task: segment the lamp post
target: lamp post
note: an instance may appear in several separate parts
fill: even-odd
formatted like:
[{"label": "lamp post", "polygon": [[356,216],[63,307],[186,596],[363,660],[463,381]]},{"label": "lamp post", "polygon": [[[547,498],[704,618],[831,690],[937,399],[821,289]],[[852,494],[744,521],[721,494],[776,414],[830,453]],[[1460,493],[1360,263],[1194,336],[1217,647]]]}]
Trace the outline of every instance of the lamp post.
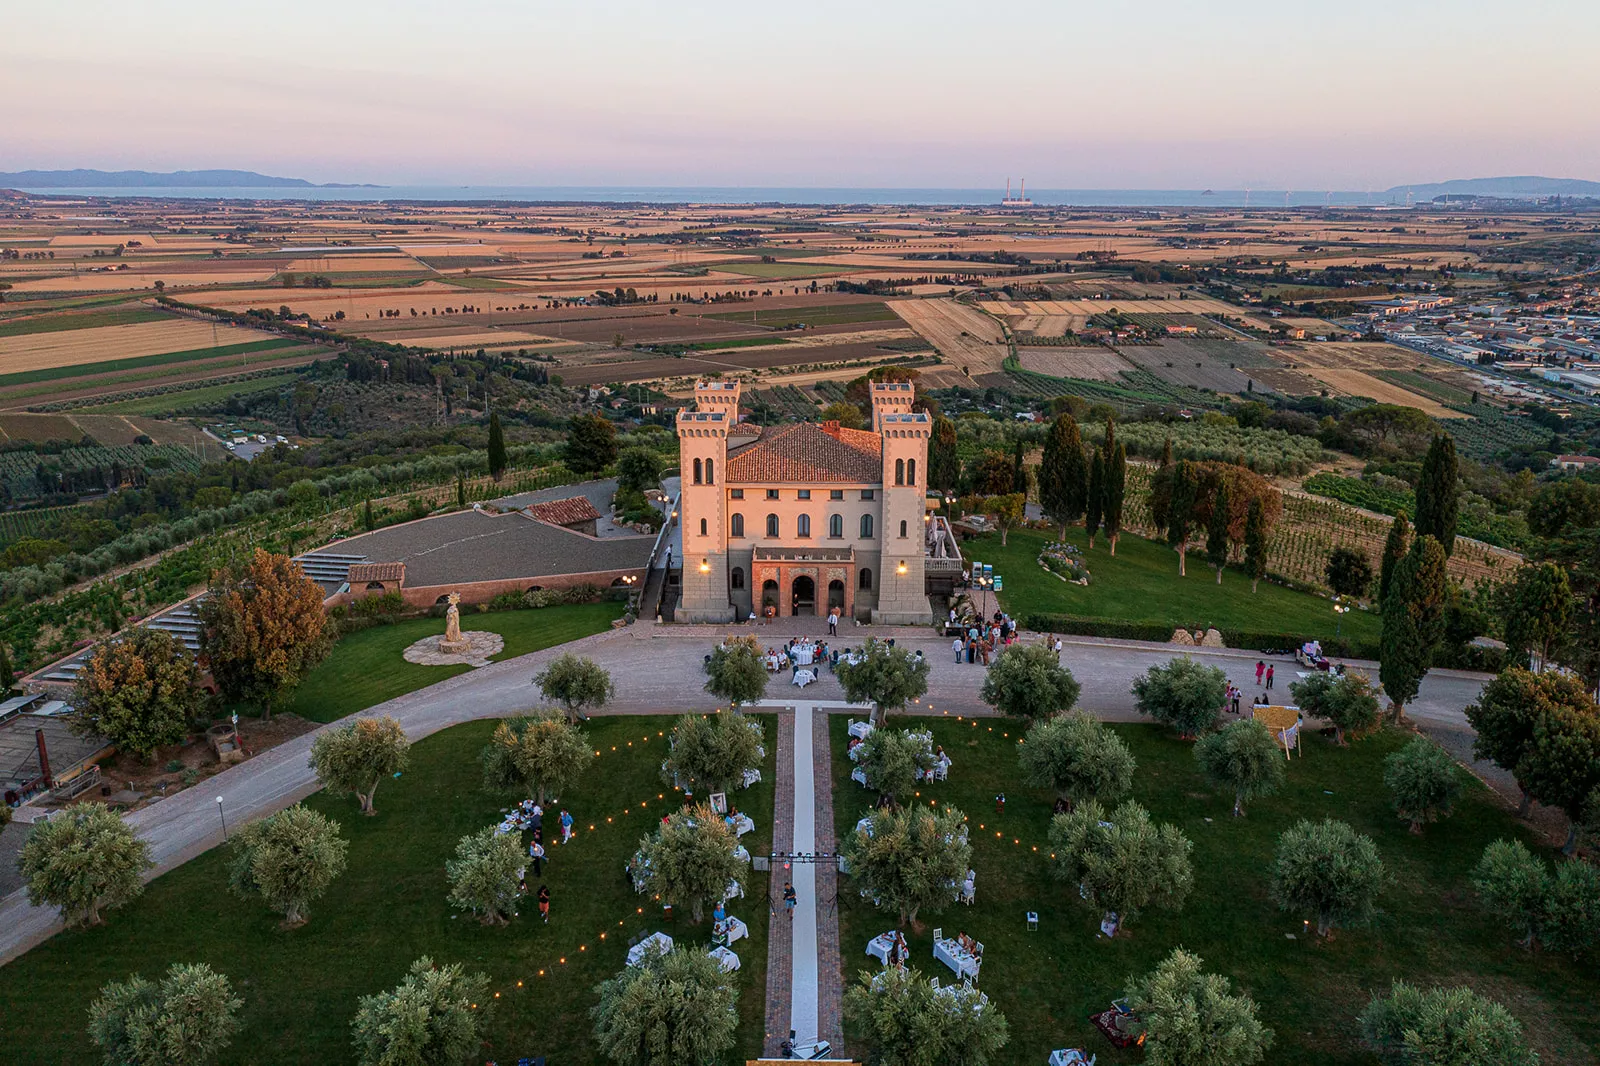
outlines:
[{"label": "lamp post", "polygon": [[1342,597],[1335,597],[1333,606],[1333,610],[1337,617],[1336,630],[1336,638],[1342,635],[1342,615],[1352,609],[1342,601]]},{"label": "lamp post", "polygon": [[217,795],[216,800],[217,808],[221,822],[225,841],[228,841],[228,833],[223,806],[223,798]]}]

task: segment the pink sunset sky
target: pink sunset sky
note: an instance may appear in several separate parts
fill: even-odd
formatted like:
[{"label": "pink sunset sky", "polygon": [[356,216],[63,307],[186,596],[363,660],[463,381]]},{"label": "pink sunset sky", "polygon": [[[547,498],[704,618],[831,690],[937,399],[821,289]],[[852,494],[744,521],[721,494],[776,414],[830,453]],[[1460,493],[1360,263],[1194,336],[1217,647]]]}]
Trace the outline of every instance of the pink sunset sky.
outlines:
[{"label": "pink sunset sky", "polygon": [[989,187],[1019,174],[1034,188],[1278,188],[1362,190],[1458,177],[1521,174],[1600,179],[1600,4],[1573,2],[1211,0],[973,3],[918,2],[694,3],[292,0],[269,4],[84,1],[11,6],[0,35],[0,170],[239,168],[324,181],[430,184]]}]

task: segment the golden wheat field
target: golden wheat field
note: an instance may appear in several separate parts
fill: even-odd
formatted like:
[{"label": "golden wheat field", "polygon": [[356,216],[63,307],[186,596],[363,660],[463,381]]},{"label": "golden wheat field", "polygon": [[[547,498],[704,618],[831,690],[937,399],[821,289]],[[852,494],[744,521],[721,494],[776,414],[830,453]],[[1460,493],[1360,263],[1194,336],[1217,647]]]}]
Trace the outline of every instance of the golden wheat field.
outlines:
[{"label": "golden wheat field", "polygon": [[169,322],[152,322],[0,337],[0,373],[13,373],[230,345],[270,339],[268,334],[239,327],[188,320],[176,320]]}]

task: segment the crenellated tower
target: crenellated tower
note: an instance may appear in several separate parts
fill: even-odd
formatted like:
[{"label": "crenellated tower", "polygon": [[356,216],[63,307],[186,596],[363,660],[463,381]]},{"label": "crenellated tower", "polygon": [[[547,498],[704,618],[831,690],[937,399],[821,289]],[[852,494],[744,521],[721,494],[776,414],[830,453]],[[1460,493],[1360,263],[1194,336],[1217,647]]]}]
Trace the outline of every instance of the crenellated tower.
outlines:
[{"label": "crenellated tower", "polygon": [[872,619],[879,624],[918,624],[932,622],[931,610],[925,588],[924,558],[927,455],[933,422],[926,412],[912,411],[913,387],[909,382],[871,382],[872,426],[882,439],[882,529],[881,580],[878,605]]},{"label": "crenellated tower", "polygon": [[738,422],[740,387],[738,381],[700,381],[695,387],[695,409],[678,411],[676,426],[680,444],[681,494],[679,508],[682,538],[681,583],[678,617],[686,622],[732,622],[735,612],[728,595],[728,567],[724,533],[725,494],[723,484],[726,475],[728,431]]}]

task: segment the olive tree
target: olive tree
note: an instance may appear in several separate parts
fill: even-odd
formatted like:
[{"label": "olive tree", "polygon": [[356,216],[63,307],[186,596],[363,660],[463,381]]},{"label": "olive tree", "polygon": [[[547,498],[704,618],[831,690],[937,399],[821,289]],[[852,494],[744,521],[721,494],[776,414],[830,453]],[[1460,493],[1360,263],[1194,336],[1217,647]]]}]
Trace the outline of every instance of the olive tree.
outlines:
[{"label": "olive tree", "polygon": [[1377,725],[1380,711],[1378,698],[1369,680],[1363,675],[1351,672],[1341,675],[1330,672],[1315,672],[1303,681],[1292,682],[1288,687],[1291,696],[1304,716],[1325,719],[1334,726],[1336,743],[1340,746],[1347,746],[1346,732],[1362,733]]},{"label": "olive tree", "polygon": [[543,806],[549,796],[557,796],[575,785],[594,758],[594,752],[582,731],[557,713],[545,712],[500,722],[481,755],[485,787],[492,791],[522,791]]},{"label": "olive tree", "polygon": [[284,914],[284,928],[305,924],[307,907],[346,869],[348,844],[339,834],[339,825],[320,813],[298,804],[242,827],[232,838],[233,854],[230,864],[230,888],[241,897],[260,896],[270,908]]},{"label": "olive tree", "polygon": [[588,710],[604,706],[615,694],[613,682],[608,672],[592,660],[569,653],[564,653],[549,663],[545,670],[535,676],[533,681],[545,698],[559,703],[564,707],[569,724],[574,724],[587,717]]},{"label": "olive tree", "polygon": [[1091,798],[1107,805],[1121,800],[1131,789],[1136,763],[1131,752],[1119,736],[1098,720],[1082,712],[1035,721],[1018,750],[1019,764],[1030,786],[1052,789],[1070,807]]},{"label": "olive tree", "polygon": [[882,725],[888,714],[901,709],[909,702],[926,694],[930,667],[927,662],[915,660],[905,648],[892,646],[876,638],[869,638],[861,648],[859,661],[854,663],[840,662],[836,673],[850,702],[874,704],[874,724]]},{"label": "olive tree", "polygon": [[1094,799],[1081,803],[1073,812],[1054,815],[1049,828],[1049,840],[1054,849],[1054,872],[1061,880],[1078,885],[1081,895],[1092,904],[1117,914],[1117,930],[1149,905],[1175,910],[1181,908],[1192,887],[1191,843],[1175,825],[1154,822],[1143,806],[1128,800],[1109,813]]},{"label": "olive tree", "polygon": [[727,700],[733,709],[755,702],[764,695],[768,677],[765,663],[757,642],[753,638],[727,642],[714,648],[706,665],[708,680],[704,687],[706,691],[721,699]]},{"label": "olive tree", "polygon": [[526,861],[519,834],[497,832],[496,827],[488,827],[475,833],[463,836],[458,842],[454,859],[446,862],[446,873],[450,886],[449,901],[453,907],[476,914],[485,925],[505,925],[514,912],[520,892],[521,875]]},{"label": "olive tree", "polygon": [[1274,793],[1283,786],[1286,774],[1285,752],[1269,730],[1260,720],[1242,719],[1201,738],[1193,750],[1201,771],[1212,784],[1232,790],[1234,794],[1233,815],[1243,816],[1245,800]]},{"label": "olive tree", "polygon": [[922,909],[939,910],[954,900],[951,884],[960,882],[970,865],[972,854],[963,812],[954,806],[930,807],[916,806],[873,812],[867,824],[846,837],[842,851],[851,874],[869,890],[879,909],[896,914],[898,925],[914,922]]},{"label": "olive tree", "polygon": [[928,772],[936,763],[929,734],[878,728],[870,733],[855,750],[858,762],[867,780],[867,786],[881,793],[886,801],[893,804],[910,795],[920,777]]},{"label": "olive tree", "polygon": [[410,743],[399,723],[391,716],[362,718],[338,728],[325,731],[314,739],[309,763],[326,789],[333,794],[355,794],[363,814],[374,815],[373,798],[382,779],[400,773],[407,766]]},{"label": "olive tree", "polygon": [[876,974],[864,973],[845,993],[843,1005],[846,1017],[877,1050],[878,1062],[891,1066],[937,1063],[953,1066],[983,1066],[1000,1061],[998,1055],[1010,1038],[1007,1020],[991,1000],[986,1001],[973,989],[936,990],[925,974],[914,968],[890,967]]},{"label": "olive tree", "polygon": [[1521,1025],[1503,1006],[1464,987],[1422,990],[1396,979],[1387,997],[1374,996],[1359,1019],[1365,1043],[1385,1062],[1398,1066],[1479,1066],[1490,1063],[1496,1066],[1538,1066],[1539,1056],[1527,1046]]},{"label": "olive tree", "polygon": [[34,822],[18,856],[18,869],[27,887],[30,904],[59,907],[68,926],[102,924],[102,911],[119,906],[137,897],[143,891],[142,874],[153,865],[148,846],[121,818],[102,803],[76,804],[47,821]]},{"label": "olive tree", "polygon": [[1260,1023],[1255,1002],[1247,994],[1233,994],[1227,977],[1202,972],[1202,958],[1179,947],[1166,956],[1150,973],[1131,979],[1124,994],[1143,1037],[1144,1061],[1152,1066],[1249,1066],[1262,1060],[1273,1042],[1273,1031]]},{"label": "olive tree", "polygon": [[358,1066],[461,1066],[478,1053],[492,1000],[488,996],[488,979],[483,973],[466,973],[460,964],[438,966],[425,955],[414,962],[406,976],[395,988],[361,997],[352,1027]]},{"label": "olive tree", "polygon": [[979,697],[1004,715],[1032,719],[1040,719],[1072,710],[1082,688],[1068,669],[1060,665],[1054,651],[1038,644],[1008,648],[985,674]]},{"label": "olive tree", "polygon": [[1536,941],[1555,951],[1578,955],[1600,942],[1600,869],[1576,859],[1558,863],[1554,875],[1519,841],[1498,840],[1487,847],[1475,871],[1473,883],[1488,910],[1521,935],[1520,945],[1531,948]]},{"label": "olive tree", "polygon": [[738,986],[704,947],[677,947],[666,953],[650,953],[637,965],[629,966],[594,988],[599,1000],[591,1010],[597,1047],[606,1060],[621,1066],[716,1066],[736,1041]]},{"label": "olive tree", "polygon": [[668,782],[678,780],[711,792],[726,792],[736,783],[742,783],[744,772],[761,766],[764,736],[762,726],[736,711],[711,715],[687,714],[681,717],[673,730],[671,749],[663,765],[663,775]]},{"label": "olive tree", "polygon": [[1153,667],[1133,681],[1132,689],[1139,712],[1173,727],[1184,737],[1192,737],[1214,725],[1225,701],[1228,682],[1225,673],[1217,667],[1204,665],[1188,657],[1179,657]]},{"label": "olive tree", "polygon": [[1275,856],[1271,894],[1284,911],[1310,911],[1316,914],[1318,935],[1329,937],[1335,925],[1350,925],[1366,921],[1372,913],[1376,897],[1385,879],[1385,871],[1374,842],[1345,823],[1330,818],[1318,823],[1303,819],[1280,836]]},{"label": "olive tree", "polygon": [[1385,758],[1384,779],[1397,814],[1408,823],[1412,833],[1421,834],[1423,824],[1448,815],[1464,790],[1461,777],[1452,759],[1436,743],[1418,735],[1403,748]]},{"label": "olive tree", "polygon": [[134,973],[127,981],[113,981],[105,985],[89,1009],[89,1036],[102,1052],[105,1062],[117,1066],[203,1066],[229,1045],[240,1026],[236,1014],[243,1001],[234,995],[228,978],[203,963],[174,963],[158,983]]},{"label": "olive tree", "polygon": [[709,805],[702,805],[672,813],[652,835],[642,838],[631,868],[641,876],[643,888],[676,909],[688,909],[695,923],[701,922],[706,903],[721,900],[731,882],[744,883],[749,866],[734,853],[738,843],[734,832]]}]

